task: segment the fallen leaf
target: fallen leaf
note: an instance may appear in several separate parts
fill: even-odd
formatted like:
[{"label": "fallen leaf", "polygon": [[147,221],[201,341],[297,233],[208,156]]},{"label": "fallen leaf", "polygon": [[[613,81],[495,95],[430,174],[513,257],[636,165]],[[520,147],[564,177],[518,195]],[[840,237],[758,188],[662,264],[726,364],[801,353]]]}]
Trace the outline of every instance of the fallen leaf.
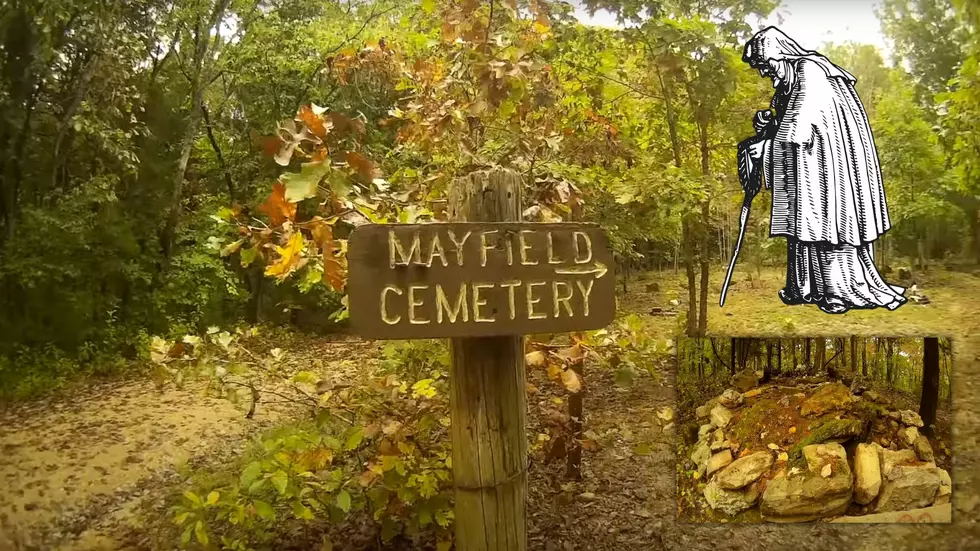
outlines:
[{"label": "fallen leaf", "polygon": [[546,354],[542,351],[535,351],[525,354],[525,362],[528,367],[542,367],[546,365]]},{"label": "fallen leaf", "polygon": [[402,425],[399,421],[393,420],[386,423],[382,429],[383,433],[388,436],[395,434],[401,427]]},{"label": "fallen leaf", "polygon": [[560,349],[556,354],[558,357],[563,359],[571,365],[580,364],[585,357],[585,353],[583,347],[578,344],[572,346]]},{"label": "fallen leaf", "polygon": [[791,434],[795,434],[797,430],[798,429],[794,426],[788,429],[788,432]]},{"label": "fallen leaf", "polygon": [[566,369],[561,374],[561,379],[563,384],[568,391],[573,393],[577,393],[581,391],[581,382],[579,376],[574,370]]},{"label": "fallen leaf", "polygon": [[561,376],[562,371],[560,366],[553,364],[549,364],[547,367],[547,371],[548,377],[552,380],[558,380]]}]

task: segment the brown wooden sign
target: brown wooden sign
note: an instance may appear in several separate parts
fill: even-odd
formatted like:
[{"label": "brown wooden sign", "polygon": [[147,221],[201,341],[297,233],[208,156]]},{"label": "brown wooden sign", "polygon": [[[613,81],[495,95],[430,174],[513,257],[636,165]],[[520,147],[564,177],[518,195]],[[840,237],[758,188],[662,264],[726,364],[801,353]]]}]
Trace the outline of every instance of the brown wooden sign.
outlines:
[{"label": "brown wooden sign", "polygon": [[484,223],[365,225],[356,228],[350,238],[348,252],[349,275],[348,286],[350,320],[357,333],[369,338],[394,339],[515,335],[597,329],[610,324],[615,314],[613,259],[606,234],[594,224],[562,223]]}]

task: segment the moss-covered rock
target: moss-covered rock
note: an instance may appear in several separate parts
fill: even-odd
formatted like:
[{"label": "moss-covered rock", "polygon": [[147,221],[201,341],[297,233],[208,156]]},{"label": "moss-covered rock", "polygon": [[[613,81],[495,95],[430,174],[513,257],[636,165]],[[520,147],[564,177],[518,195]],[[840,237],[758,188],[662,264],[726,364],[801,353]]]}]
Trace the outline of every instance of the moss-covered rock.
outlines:
[{"label": "moss-covered rock", "polygon": [[801,415],[806,416],[821,415],[830,411],[841,410],[847,408],[852,402],[850,389],[842,384],[838,383],[830,383],[822,386],[810,397],[801,405]]},{"label": "moss-covered rock", "polygon": [[822,424],[814,430],[792,448],[789,453],[790,461],[794,464],[798,464],[802,463],[803,453],[803,448],[813,444],[819,444],[832,439],[845,438],[850,438],[861,435],[864,429],[864,424],[861,420],[855,419],[843,419],[839,420],[832,420]]}]

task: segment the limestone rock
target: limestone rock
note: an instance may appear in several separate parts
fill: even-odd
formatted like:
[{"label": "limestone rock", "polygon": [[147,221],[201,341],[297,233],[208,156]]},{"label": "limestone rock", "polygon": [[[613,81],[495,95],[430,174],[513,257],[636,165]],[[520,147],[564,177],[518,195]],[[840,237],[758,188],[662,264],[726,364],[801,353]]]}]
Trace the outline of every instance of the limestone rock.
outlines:
[{"label": "limestone rock", "polygon": [[745,399],[755,397],[761,395],[764,389],[762,388],[756,388],[745,392],[741,395]]},{"label": "limestone rock", "polygon": [[718,403],[728,408],[737,408],[744,404],[744,399],[740,393],[733,388],[729,388],[718,398]]},{"label": "limestone rock", "polygon": [[913,466],[898,466],[893,469],[893,476],[887,478],[883,481],[875,512],[884,512],[904,510],[924,507],[934,502],[940,489],[941,479],[938,468],[932,465],[915,465]]},{"label": "limestone rock", "polygon": [[850,386],[850,390],[853,394],[857,395],[861,395],[870,389],[870,384],[868,380],[860,376],[855,377]]},{"label": "limestone rock", "polygon": [[950,503],[951,498],[952,484],[950,476],[944,469],[939,469],[940,483],[940,487],[933,505],[941,505]]},{"label": "limestone rock", "polygon": [[704,495],[710,507],[714,510],[721,511],[729,515],[735,515],[754,506],[760,496],[759,483],[752,484],[743,489],[733,490],[721,488],[716,481],[712,481],[705,487]]},{"label": "limestone rock", "polygon": [[811,473],[805,473],[801,476],[786,476],[770,480],[763,494],[761,512],[765,520],[776,522],[804,522],[835,515],[841,514],[847,509],[852,497],[852,480],[850,472],[842,469],[827,477]]},{"label": "limestone rock", "polygon": [[912,448],[918,439],[920,435],[917,428],[913,426],[911,426],[899,431],[900,440],[907,448]]},{"label": "limestone rock", "polygon": [[932,462],[935,460],[934,453],[927,437],[921,434],[913,443],[913,449],[920,460],[927,462]]},{"label": "limestone rock", "polygon": [[657,416],[665,422],[668,423],[674,421],[674,409],[668,406],[666,406],[657,412]]},{"label": "limestone rock", "polygon": [[802,403],[801,408],[801,415],[806,416],[822,415],[827,412],[845,408],[851,403],[851,394],[849,388],[839,383],[831,383],[822,386],[809,398]]},{"label": "limestone rock", "polygon": [[720,428],[726,427],[732,418],[732,413],[725,406],[718,404],[710,411],[710,419],[714,425]]},{"label": "limestone rock", "polygon": [[736,460],[719,472],[717,476],[717,483],[721,488],[732,490],[742,488],[759,479],[771,466],[773,462],[772,456],[767,452],[756,452]]},{"label": "limestone rock", "polygon": [[760,379],[758,375],[754,372],[749,370],[744,370],[733,376],[732,381],[733,386],[740,392],[746,392],[759,385]]},{"label": "limestone rock", "polygon": [[863,524],[886,523],[950,523],[952,507],[948,503],[927,508],[904,511],[855,516],[843,516],[830,521],[834,523],[858,523]]},{"label": "limestone rock", "polygon": [[843,447],[837,443],[825,443],[805,446],[802,451],[807,463],[808,469],[812,472],[818,472],[822,469],[824,465],[835,462],[843,462],[846,466],[847,458],[846,452]]},{"label": "limestone rock", "polygon": [[706,465],[711,456],[710,445],[705,441],[700,441],[695,447],[690,457],[697,467],[699,472],[703,475],[705,471]]},{"label": "limestone rock", "polygon": [[857,445],[854,458],[855,486],[854,497],[855,502],[862,505],[866,505],[875,499],[879,493],[882,481],[881,476],[880,449],[877,444],[862,444]]},{"label": "limestone rock", "polygon": [[884,479],[891,477],[893,472],[899,466],[909,464],[916,461],[915,451],[906,449],[894,451],[885,449],[881,453],[881,474]]},{"label": "limestone rock", "polygon": [[710,476],[714,473],[732,463],[733,458],[730,450],[724,448],[724,450],[711,456],[706,465],[706,476]]},{"label": "limestone rock", "polygon": [[868,390],[861,395],[867,400],[873,402],[878,402],[879,396],[876,392],[872,390]]},{"label": "limestone rock", "polygon": [[706,404],[707,405],[700,406],[696,408],[695,412],[698,419],[704,419],[709,417],[711,409],[711,406]]},{"label": "limestone rock", "polygon": [[703,424],[699,427],[698,434],[698,440],[705,440],[714,428],[713,424],[708,424]]},{"label": "limestone rock", "polygon": [[919,414],[913,411],[909,410],[903,410],[898,412],[900,417],[901,422],[907,426],[921,427],[925,426]]}]

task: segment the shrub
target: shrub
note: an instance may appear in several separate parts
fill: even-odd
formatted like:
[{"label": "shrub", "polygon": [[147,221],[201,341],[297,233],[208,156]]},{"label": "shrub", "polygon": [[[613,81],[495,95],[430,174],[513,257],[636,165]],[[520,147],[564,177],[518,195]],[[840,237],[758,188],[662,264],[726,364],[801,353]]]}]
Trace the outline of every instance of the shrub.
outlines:
[{"label": "shrub", "polygon": [[309,371],[292,369],[287,354],[276,348],[260,356],[246,347],[255,330],[240,330],[233,333],[212,329],[203,336],[188,336],[178,343],[155,338],[150,353],[161,377],[179,382],[204,377],[212,391],[233,400],[251,400],[249,411],[253,412],[261,396],[273,395],[309,409],[309,417],[280,427],[264,435],[235,468],[235,476],[216,483],[211,476],[206,484],[191,484],[173,509],[174,521],[180,528],[180,545],[185,548],[204,547],[219,541],[222,548],[239,550],[268,548],[279,541],[287,526],[300,526],[319,535],[354,519],[373,523],[384,542],[401,537],[436,542],[438,549],[449,549],[452,540],[451,457],[448,432],[447,355],[444,346],[436,341],[411,342],[386,346],[381,369],[350,381],[328,381]]}]

